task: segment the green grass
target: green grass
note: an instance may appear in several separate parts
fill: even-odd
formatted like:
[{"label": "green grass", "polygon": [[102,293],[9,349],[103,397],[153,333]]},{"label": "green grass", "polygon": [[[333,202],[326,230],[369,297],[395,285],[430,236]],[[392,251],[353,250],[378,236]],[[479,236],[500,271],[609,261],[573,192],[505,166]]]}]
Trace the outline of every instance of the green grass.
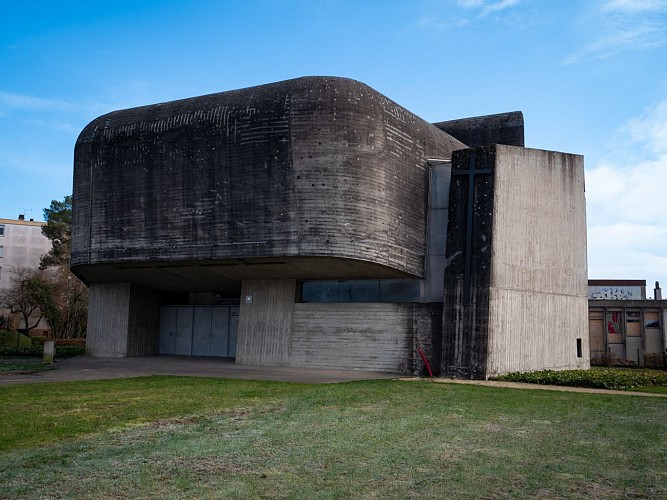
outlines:
[{"label": "green grass", "polygon": [[0,388],[0,498],[88,497],[141,498],[404,498],[427,497],[470,498],[662,498],[667,497],[667,398],[657,398],[507,389],[417,381],[374,381],[321,385],[169,377],[152,377],[135,379],[24,385]]}]

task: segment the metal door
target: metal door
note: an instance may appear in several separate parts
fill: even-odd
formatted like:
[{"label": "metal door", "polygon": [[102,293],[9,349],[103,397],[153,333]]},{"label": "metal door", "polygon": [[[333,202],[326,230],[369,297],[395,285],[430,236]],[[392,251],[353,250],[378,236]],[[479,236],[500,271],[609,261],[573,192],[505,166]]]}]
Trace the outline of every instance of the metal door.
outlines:
[{"label": "metal door", "polygon": [[211,326],[210,349],[210,356],[225,357],[231,356],[228,351],[230,343],[229,340],[229,307],[216,307],[211,309]]},{"label": "metal door", "polygon": [[159,329],[159,345],[158,350],[159,354],[164,354],[171,355],[175,354],[175,336],[177,321],[177,315],[178,307],[172,307],[164,306],[160,308]]},{"label": "metal door", "polygon": [[193,321],[193,308],[190,306],[178,306],[178,311],[177,324],[175,334],[175,350],[174,354],[179,355],[192,355]]},{"label": "metal door", "polygon": [[192,352],[192,356],[211,356],[211,339],[212,331],[211,318],[212,308],[208,307],[197,307],[193,307],[194,313]]},{"label": "metal door", "polygon": [[162,306],[160,310],[159,331],[159,353],[169,355],[182,355],[228,357],[235,357],[239,310],[239,306]]}]

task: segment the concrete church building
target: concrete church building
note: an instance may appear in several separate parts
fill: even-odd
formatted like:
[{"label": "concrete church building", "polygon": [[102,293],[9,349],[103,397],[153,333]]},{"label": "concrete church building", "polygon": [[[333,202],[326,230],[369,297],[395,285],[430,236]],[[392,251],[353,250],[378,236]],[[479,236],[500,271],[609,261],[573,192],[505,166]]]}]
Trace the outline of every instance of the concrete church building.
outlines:
[{"label": "concrete church building", "polygon": [[430,124],[361,82],[341,78],[309,77],[115,112],[97,118],[80,133],[75,152],[72,270],[90,287],[88,351],[92,356],[117,357],[168,354],[235,358],[236,363],[369,370],[402,373],[422,372],[421,347],[435,372],[478,379],[512,371],[577,368],[589,366],[585,206],[582,156],[524,148],[523,117],[518,112]]}]

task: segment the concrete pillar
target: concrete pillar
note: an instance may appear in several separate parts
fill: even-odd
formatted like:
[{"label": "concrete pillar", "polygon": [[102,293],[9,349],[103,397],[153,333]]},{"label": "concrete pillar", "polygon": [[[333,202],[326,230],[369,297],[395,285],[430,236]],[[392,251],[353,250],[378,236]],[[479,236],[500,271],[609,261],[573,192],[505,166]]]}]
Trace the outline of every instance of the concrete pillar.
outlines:
[{"label": "concrete pillar", "polygon": [[54,340],[45,340],[43,347],[43,363],[53,363],[55,356],[55,344]]},{"label": "concrete pillar", "polygon": [[127,357],[157,354],[159,311],[159,293],[153,290],[129,283],[95,283],[90,285],[87,342],[87,353],[92,356],[107,357]]},{"label": "concrete pillar", "polygon": [[252,364],[285,365],[289,364],[291,353],[291,342],[294,306],[296,295],[296,279],[283,279],[281,280],[244,280],[242,285],[237,342],[236,362],[240,364]]}]

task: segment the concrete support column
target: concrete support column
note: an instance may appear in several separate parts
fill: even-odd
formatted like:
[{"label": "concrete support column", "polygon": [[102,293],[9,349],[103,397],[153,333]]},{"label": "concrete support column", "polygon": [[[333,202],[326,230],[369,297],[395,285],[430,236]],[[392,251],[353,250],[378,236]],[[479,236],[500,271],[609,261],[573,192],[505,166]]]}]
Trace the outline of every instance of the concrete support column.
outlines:
[{"label": "concrete support column", "polygon": [[92,356],[107,357],[127,357],[157,354],[159,311],[159,294],[153,290],[128,283],[99,283],[90,285],[87,342],[87,353]]},{"label": "concrete support column", "polygon": [[289,364],[291,355],[291,342],[294,306],[296,295],[296,279],[283,279],[281,280],[244,280],[242,286],[237,343],[236,362],[240,364],[254,364],[285,365]]}]

